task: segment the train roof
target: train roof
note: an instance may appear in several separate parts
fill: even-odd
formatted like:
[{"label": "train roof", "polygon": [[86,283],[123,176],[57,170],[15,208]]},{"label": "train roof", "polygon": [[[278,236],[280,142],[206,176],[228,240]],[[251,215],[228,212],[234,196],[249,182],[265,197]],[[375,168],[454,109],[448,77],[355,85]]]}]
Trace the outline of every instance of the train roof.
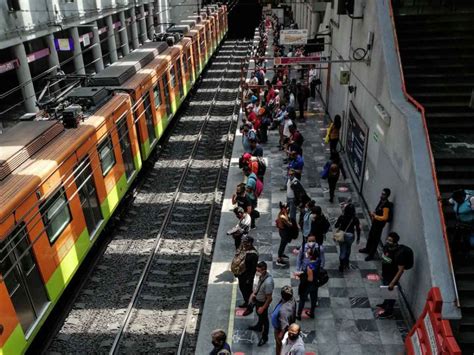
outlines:
[{"label": "train roof", "polygon": [[[20,154],[22,158],[15,168],[9,170],[7,175],[0,182],[0,223],[4,221],[21,202],[32,193],[38,189],[39,185],[60,167],[62,162],[76,152],[77,148],[93,135],[99,127],[103,125],[114,110],[121,107],[130,97],[125,94],[116,94],[94,114],[89,116],[74,129],[65,129],[61,122],[56,120],[22,122],[12,128],[5,134],[0,136],[0,150],[3,159]],[[41,142],[38,149],[31,151],[28,147],[36,146],[36,142]]]},{"label": "train roof", "polygon": [[147,42],[140,47],[97,74],[91,79],[89,85],[94,86],[120,86],[155,58],[159,54],[169,48],[166,42]]}]

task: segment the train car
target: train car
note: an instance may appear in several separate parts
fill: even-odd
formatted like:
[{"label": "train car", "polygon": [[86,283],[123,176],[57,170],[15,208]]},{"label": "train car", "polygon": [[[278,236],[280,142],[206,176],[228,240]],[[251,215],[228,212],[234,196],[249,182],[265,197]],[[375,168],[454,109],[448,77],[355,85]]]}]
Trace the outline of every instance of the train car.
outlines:
[{"label": "train car", "polygon": [[[0,353],[19,354],[26,350],[56,304],[93,244],[97,241],[108,222],[186,96],[200,72],[200,55],[207,52],[208,42],[205,31],[201,33],[196,29],[171,46],[161,42],[148,42],[90,79],[85,86],[72,90],[61,103],[60,121],[45,117],[41,120],[20,123],[0,137]],[[203,52],[199,51],[201,37],[204,41]]]},{"label": "train car", "polygon": [[[24,351],[56,303],[95,240],[106,224],[140,168],[140,155],[136,133],[129,128],[133,127],[130,96],[126,94],[118,94],[105,101],[101,100],[99,108],[93,107],[82,114],[82,122],[74,129],[66,129],[57,121],[43,121],[23,122],[12,128],[7,135],[0,136],[1,155],[3,178],[0,185],[0,229],[2,238],[0,244],[0,272],[2,279],[0,286],[0,339],[1,351],[6,354],[16,354]],[[108,94],[106,89],[81,88],[82,92],[98,99]]]}]

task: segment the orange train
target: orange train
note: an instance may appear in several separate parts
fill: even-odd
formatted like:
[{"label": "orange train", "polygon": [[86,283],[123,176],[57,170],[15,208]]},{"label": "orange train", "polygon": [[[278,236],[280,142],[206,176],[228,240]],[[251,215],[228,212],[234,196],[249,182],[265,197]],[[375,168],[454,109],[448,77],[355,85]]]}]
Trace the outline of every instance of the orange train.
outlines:
[{"label": "orange train", "polygon": [[23,353],[28,347],[108,221],[188,93],[228,30],[226,6],[210,6],[198,16],[194,16],[171,29],[174,34],[165,38],[168,42],[149,42],[91,78],[87,85],[73,89],[62,104],[61,121],[46,118],[20,123],[0,137],[0,353],[10,354]]}]

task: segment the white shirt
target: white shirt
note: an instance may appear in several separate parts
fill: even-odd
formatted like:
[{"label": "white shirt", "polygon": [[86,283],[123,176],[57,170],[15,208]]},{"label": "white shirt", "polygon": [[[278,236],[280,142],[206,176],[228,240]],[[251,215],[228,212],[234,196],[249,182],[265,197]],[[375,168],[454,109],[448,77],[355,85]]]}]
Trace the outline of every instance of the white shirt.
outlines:
[{"label": "white shirt", "polygon": [[292,180],[290,179],[291,178],[287,179],[287,198],[295,198],[295,195],[293,189],[291,187]]},{"label": "white shirt", "polygon": [[289,127],[294,124],[293,123],[291,119],[288,119],[284,121],[283,135],[288,138],[292,135],[290,134]]}]

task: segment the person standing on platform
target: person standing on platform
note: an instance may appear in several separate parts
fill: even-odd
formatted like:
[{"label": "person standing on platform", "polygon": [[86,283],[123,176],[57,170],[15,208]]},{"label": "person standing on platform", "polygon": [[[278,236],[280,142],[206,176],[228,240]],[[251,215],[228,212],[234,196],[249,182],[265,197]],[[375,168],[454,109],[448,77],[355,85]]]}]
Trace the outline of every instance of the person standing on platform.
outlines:
[{"label": "person standing on platform", "polygon": [[308,91],[306,86],[298,82],[297,87],[297,97],[299,112],[299,119],[303,122],[305,118],[304,114],[305,110],[306,102],[309,96]]},{"label": "person standing on platform", "polygon": [[276,347],[276,353],[277,355],[281,354],[282,345],[282,341],[284,336],[290,325],[295,321],[296,317],[296,303],[293,296],[293,290],[291,286],[287,285],[282,287],[281,292],[281,298],[280,302],[276,305],[271,315],[271,319],[272,325],[274,329],[274,335]]},{"label": "person standing on platform", "polygon": [[256,192],[257,184],[257,180],[258,178],[256,174],[250,170],[249,166],[244,166],[243,170],[244,174],[247,178],[246,187],[246,195],[248,199],[249,203],[252,208],[252,212],[250,213],[251,219],[251,229],[254,229],[256,227],[255,222],[256,217],[255,210],[257,206],[258,200]]},{"label": "person standing on platform", "polygon": [[245,236],[242,240],[241,247],[236,252],[231,265],[231,270],[238,279],[238,283],[244,302],[244,303],[238,306],[241,308],[247,308],[249,305],[249,299],[252,293],[253,283],[256,271],[256,267],[258,262],[258,253],[254,246],[254,239],[250,236]]},{"label": "person standing on platform", "polygon": [[365,248],[360,249],[359,252],[369,254],[365,259],[365,261],[373,260],[377,250],[379,244],[381,239],[382,232],[387,222],[391,222],[391,216],[393,212],[393,205],[388,199],[392,191],[388,188],[383,188],[381,195],[380,200],[375,209],[375,211],[370,213],[372,224],[369,233],[368,239]]},{"label": "person standing on platform", "polygon": [[252,150],[251,153],[252,156],[257,157],[263,157],[263,149],[261,145],[255,139],[251,139],[253,140],[250,140],[250,146]]},{"label": "person standing on platform", "polygon": [[226,342],[227,335],[226,334],[222,329],[217,329],[213,331],[212,330],[211,336],[213,348],[209,355],[231,355],[232,353],[230,345]]},{"label": "person standing on platform", "polygon": [[341,159],[338,152],[333,152],[330,158],[328,176],[327,176],[329,188],[329,193],[330,197],[329,202],[334,202],[335,189],[341,173],[342,173],[344,179],[346,179],[346,175],[343,167]]},{"label": "person standing on platform", "polygon": [[311,68],[309,72],[310,88],[310,96],[314,99],[316,95],[316,87],[318,83],[319,78],[318,77],[318,71],[315,66],[316,65],[311,65]]},{"label": "person standing on platform", "polygon": [[314,318],[314,313],[315,309],[318,305],[318,276],[319,270],[321,266],[321,262],[319,256],[319,249],[314,248],[309,250],[308,248],[306,258],[310,259],[305,270],[297,274],[300,280],[299,295],[299,302],[297,315],[296,319],[301,320],[301,318],[305,303],[309,294],[311,302],[310,310],[305,312],[310,318]]},{"label": "person standing on platform", "polygon": [[[272,301],[272,296],[274,288],[274,281],[272,275],[269,274],[267,270],[267,265],[263,260],[257,264],[256,278],[257,276],[258,278],[257,284],[250,298],[250,302],[255,302],[256,311],[258,317],[258,321],[256,325],[249,327],[250,330],[261,332],[261,337],[258,343],[258,346],[262,346],[268,342],[269,328],[269,324],[268,309]],[[252,312],[248,310],[243,315],[247,315]]]},{"label": "person standing on platform", "polygon": [[312,209],[312,220],[311,224],[310,235],[314,235],[316,237],[316,241],[318,245],[323,245],[323,243],[326,238],[326,234],[330,228],[330,224],[327,218],[322,212],[321,206],[314,206]]},{"label": "person standing on platform", "polygon": [[334,118],[334,122],[330,125],[327,131],[326,139],[326,143],[329,143],[330,149],[330,153],[331,155],[337,152],[337,146],[339,142],[340,128],[341,130],[342,125],[341,116],[337,114]]},{"label": "person standing on platform", "polygon": [[287,332],[284,337],[282,341],[282,351],[279,355],[305,355],[305,347],[304,342],[300,334],[301,330],[299,325],[293,322],[289,327]]},{"label": "person standing on platform", "polygon": [[288,171],[293,170],[294,172],[294,176],[299,180],[301,180],[302,173],[304,166],[304,158],[296,151],[294,150],[289,152],[289,154]]},{"label": "person standing on platform", "polygon": [[349,261],[351,252],[351,248],[353,243],[355,239],[355,234],[357,234],[357,244],[359,244],[361,231],[359,219],[356,217],[356,213],[354,205],[349,204],[344,207],[343,213],[337,220],[334,227],[339,230],[344,231],[344,241],[339,243],[340,250],[339,259],[340,260],[339,271],[343,273],[344,269],[349,269]]},{"label": "person standing on platform", "polygon": [[284,266],[288,265],[284,262],[290,258],[284,254],[286,247],[291,241],[291,237],[292,223],[289,218],[288,214],[289,210],[287,203],[280,202],[279,206],[280,210],[276,219],[275,223],[278,229],[280,238],[280,243],[278,251],[278,257],[275,265]]},{"label": "person standing on platform", "polygon": [[244,209],[240,207],[234,208],[234,213],[239,220],[236,226],[231,229],[227,231],[227,235],[231,235],[234,240],[235,248],[238,249],[241,244],[242,238],[248,235],[250,229],[251,221],[251,217]]},{"label": "person standing on platform", "polygon": [[[414,262],[413,251],[408,247],[403,245],[399,245],[400,236],[394,232],[388,233],[383,251],[382,262],[382,281],[384,286],[388,286],[389,291],[393,292],[404,272],[412,267]],[[392,317],[396,300],[394,299],[385,299],[383,303],[376,306],[382,308],[383,312],[378,314],[378,318],[383,319]]]}]

